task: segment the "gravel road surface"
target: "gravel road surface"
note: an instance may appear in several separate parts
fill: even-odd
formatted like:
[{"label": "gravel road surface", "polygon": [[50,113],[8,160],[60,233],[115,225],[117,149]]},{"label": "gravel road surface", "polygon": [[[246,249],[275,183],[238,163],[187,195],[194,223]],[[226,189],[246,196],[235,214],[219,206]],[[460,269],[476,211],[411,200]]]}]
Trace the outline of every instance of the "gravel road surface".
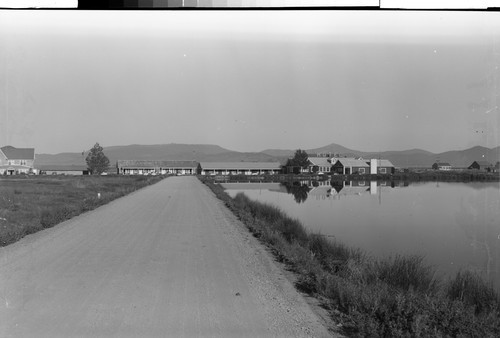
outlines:
[{"label": "gravel road surface", "polygon": [[76,336],[157,337],[326,337],[330,334],[301,295],[297,292],[267,251],[205,186],[194,177],[171,177],[55,227],[26,237],[17,243],[0,249],[0,337],[72,337]]}]

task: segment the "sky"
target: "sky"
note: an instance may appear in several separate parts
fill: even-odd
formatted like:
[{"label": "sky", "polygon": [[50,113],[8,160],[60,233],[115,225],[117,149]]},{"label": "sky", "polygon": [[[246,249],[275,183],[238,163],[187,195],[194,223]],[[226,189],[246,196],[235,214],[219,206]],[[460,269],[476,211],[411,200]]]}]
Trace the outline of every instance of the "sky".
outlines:
[{"label": "sky", "polygon": [[0,146],[35,147],[36,153],[79,152],[90,149],[97,141],[103,146],[170,143],[215,144],[235,151],[261,151],[265,149],[311,149],[334,143],[359,151],[404,150],[418,148],[437,153],[480,145],[491,148],[499,146],[500,112],[500,13],[427,11],[159,11],[0,11]]}]

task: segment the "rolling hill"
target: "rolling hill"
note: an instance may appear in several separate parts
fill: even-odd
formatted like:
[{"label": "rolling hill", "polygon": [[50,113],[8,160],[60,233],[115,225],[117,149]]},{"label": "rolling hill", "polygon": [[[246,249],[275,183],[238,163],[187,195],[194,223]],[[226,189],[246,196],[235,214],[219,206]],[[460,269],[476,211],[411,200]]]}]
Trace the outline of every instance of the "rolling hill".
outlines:
[{"label": "rolling hill", "polygon": [[[201,162],[233,162],[248,161],[269,162],[276,161],[275,157],[259,152],[238,152],[229,150],[216,145],[196,144],[175,144],[156,145],[136,145],[104,147],[104,153],[109,159],[111,164],[115,164],[117,160],[193,160]],[[84,164],[87,151],[85,154],[79,153],[62,153],[54,155],[50,154],[36,154],[35,165],[56,164]]]}]

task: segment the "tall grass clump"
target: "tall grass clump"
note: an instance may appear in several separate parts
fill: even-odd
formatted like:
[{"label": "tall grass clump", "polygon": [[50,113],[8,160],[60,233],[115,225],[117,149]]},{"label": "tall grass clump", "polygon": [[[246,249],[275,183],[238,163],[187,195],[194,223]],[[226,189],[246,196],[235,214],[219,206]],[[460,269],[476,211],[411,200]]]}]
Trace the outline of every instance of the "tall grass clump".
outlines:
[{"label": "tall grass clump", "polygon": [[379,279],[389,285],[399,289],[408,291],[411,290],[419,291],[427,294],[432,294],[437,290],[438,284],[437,280],[435,278],[435,271],[429,266],[424,265],[423,261],[424,257],[415,255],[407,256],[396,255],[395,257],[381,261],[375,262],[376,270],[376,274]]},{"label": "tall grass clump", "polygon": [[476,273],[469,271],[460,271],[449,283],[447,290],[447,294],[450,299],[462,301],[463,302],[474,307],[476,313],[480,313],[492,311],[500,311],[500,299],[494,289],[489,285]]},{"label": "tall grass clump", "polygon": [[251,200],[242,193],[231,198],[219,184],[204,179],[204,182],[249,229],[260,240],[270,248],[278,260],[287,264],[297,275],[296,287],[317,297],[330,312],[334,320],[338,322],[344,334],[350,336],[369,337],[500,337],[500,301],[495,291],[476,274],[469,272],[462,272],[448,282],[436,280],[434,268],[425,265],[423,256],[396,256],[385,259],[376,259],[367,255],[362,250],[351,248],[342,243],[318,234],[309,233],[299,221],[289,217],[276,207]]}]

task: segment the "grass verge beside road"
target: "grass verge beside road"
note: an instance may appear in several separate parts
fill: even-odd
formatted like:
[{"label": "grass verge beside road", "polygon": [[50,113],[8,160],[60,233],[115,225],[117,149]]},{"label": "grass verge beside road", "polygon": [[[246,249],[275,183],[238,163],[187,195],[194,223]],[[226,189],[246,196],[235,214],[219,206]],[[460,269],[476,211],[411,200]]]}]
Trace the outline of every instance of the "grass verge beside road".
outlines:
[{"label": "grass verge beside road", "polygon": [[82,213],[94,209],[111,201],[148,185],[155,183],[166,176],[30,176],[18,175],[0,178],[0,246],[4,246],[17,241],[27,235],[48,228]]},{"label": "grass verge beside road", "polygon": [[424,266],[422,256],[397,256],[387,260],[378,260],[368,256],[362,251],[328,239],[321,235],[309,233],[298,220],[290,218],[276,207],[251,200],[241,193],[232,199],[219,184],[201,179],[249,229],[252,233],[270,248],[279,260],[286,263],[298,274],[296,287],[317,297],[343,327],[343,333],[349,336],[397,337],[406,336],[426,337],[431,336],[459,336],[500,337],[500,300],[497,293],[476,274],[469,272],[462,272],[448,281],[436,281],[434,269]]}]

